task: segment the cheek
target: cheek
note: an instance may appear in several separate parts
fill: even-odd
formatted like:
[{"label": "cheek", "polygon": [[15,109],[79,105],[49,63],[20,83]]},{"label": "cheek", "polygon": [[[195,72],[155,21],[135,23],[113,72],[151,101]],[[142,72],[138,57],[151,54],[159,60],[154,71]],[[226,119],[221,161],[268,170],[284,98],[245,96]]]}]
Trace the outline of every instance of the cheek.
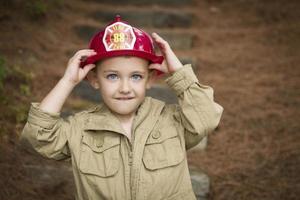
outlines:
[{"label": "cheek", "polygon": [[146,92],[146,83],[142,83],[140,84],[135,87],[135,91],[139,93],[140,94],[145,94]]},{"label": "cheek", "polygon": [[114,94],[118,89],[118,84],[113,84],[104,83],[100,84],[100,91],[102,95],[108,95],[110,96]]}]

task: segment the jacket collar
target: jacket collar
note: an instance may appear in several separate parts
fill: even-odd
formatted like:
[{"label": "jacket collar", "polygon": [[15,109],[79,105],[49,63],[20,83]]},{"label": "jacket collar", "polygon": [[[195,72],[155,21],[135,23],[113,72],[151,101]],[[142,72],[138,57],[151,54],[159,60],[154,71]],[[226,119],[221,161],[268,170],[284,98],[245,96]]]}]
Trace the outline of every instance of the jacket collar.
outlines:
[{"label": "jacket collar", "polygon": [[[147,122],[146,126],[148,126],[150,124],[155,122],[160,114],[163,107],[164,107],[165,103],[156,99],[154,99],[150,97],[146,97],[144,101],[141,105],[134,120],[133,127],[133,132],[135,132],[135,129],[143,124],[144,121],[148,121]],[[147,120],[146,119],[147,117]]]},{"label": "jacket collar", "polygon": [[84,128],[84,130],[106,130],[122,133],[124,132],[119,121],[112,113],[105,104],[100,104],[100,105],[90,111],[88,111],[88,115],[85,121]]},{"label": "jacket collar", "polygon": [[[119,120],[117,118],[109,109],[105,104],[100,104],[100,105],[93,109],[89,111],[88,110],[88,115],[85,121],[84,128],[84,130],[106,130],[124,134],[124,131]],[[133,130],[135,131],[136,128],[141,125],[143,121],[147,118],[149,118],[149,120],[157,120],[157,115],[158,117],[164,105],[164,102],[154,99],[150,97],[146,97],[145,99],[138,109],[137,114],[134,119]]]}]

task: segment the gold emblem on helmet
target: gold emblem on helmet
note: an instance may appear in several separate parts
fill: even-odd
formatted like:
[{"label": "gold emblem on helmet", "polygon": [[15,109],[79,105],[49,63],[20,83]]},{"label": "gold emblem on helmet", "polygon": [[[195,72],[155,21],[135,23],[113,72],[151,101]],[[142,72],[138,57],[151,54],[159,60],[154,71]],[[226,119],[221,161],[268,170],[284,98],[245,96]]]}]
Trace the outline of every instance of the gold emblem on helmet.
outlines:
[{"label": "gold emblem on helmet", "polygon": [[105,29],[104,37],[103,38],[103,42],[107,51],[133,49],[135,41],[136,41],[136,37],[131,26],[121,22],[116,22]]}]

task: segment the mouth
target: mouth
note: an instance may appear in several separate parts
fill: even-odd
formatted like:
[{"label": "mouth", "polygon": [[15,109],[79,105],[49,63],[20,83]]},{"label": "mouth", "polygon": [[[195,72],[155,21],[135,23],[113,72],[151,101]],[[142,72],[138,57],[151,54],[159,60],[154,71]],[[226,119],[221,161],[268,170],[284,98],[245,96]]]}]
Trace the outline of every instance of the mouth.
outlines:
[{"label": "mouth", "polygon": [[119,100],[124,101],[133,99],[135,97],[119,97],[115,99]]}]

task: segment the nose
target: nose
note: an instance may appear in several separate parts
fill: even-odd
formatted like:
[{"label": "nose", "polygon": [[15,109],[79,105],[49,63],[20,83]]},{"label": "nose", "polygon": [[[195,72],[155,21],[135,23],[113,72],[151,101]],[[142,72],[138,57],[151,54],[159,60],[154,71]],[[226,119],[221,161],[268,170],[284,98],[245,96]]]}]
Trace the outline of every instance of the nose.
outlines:
[{"label": "nose", "polygon": [[131,88],[130,84],[128,80],[125,80],[121,81],[121,83],[119,91],[121,93],[126,94],[130,93]]}]

